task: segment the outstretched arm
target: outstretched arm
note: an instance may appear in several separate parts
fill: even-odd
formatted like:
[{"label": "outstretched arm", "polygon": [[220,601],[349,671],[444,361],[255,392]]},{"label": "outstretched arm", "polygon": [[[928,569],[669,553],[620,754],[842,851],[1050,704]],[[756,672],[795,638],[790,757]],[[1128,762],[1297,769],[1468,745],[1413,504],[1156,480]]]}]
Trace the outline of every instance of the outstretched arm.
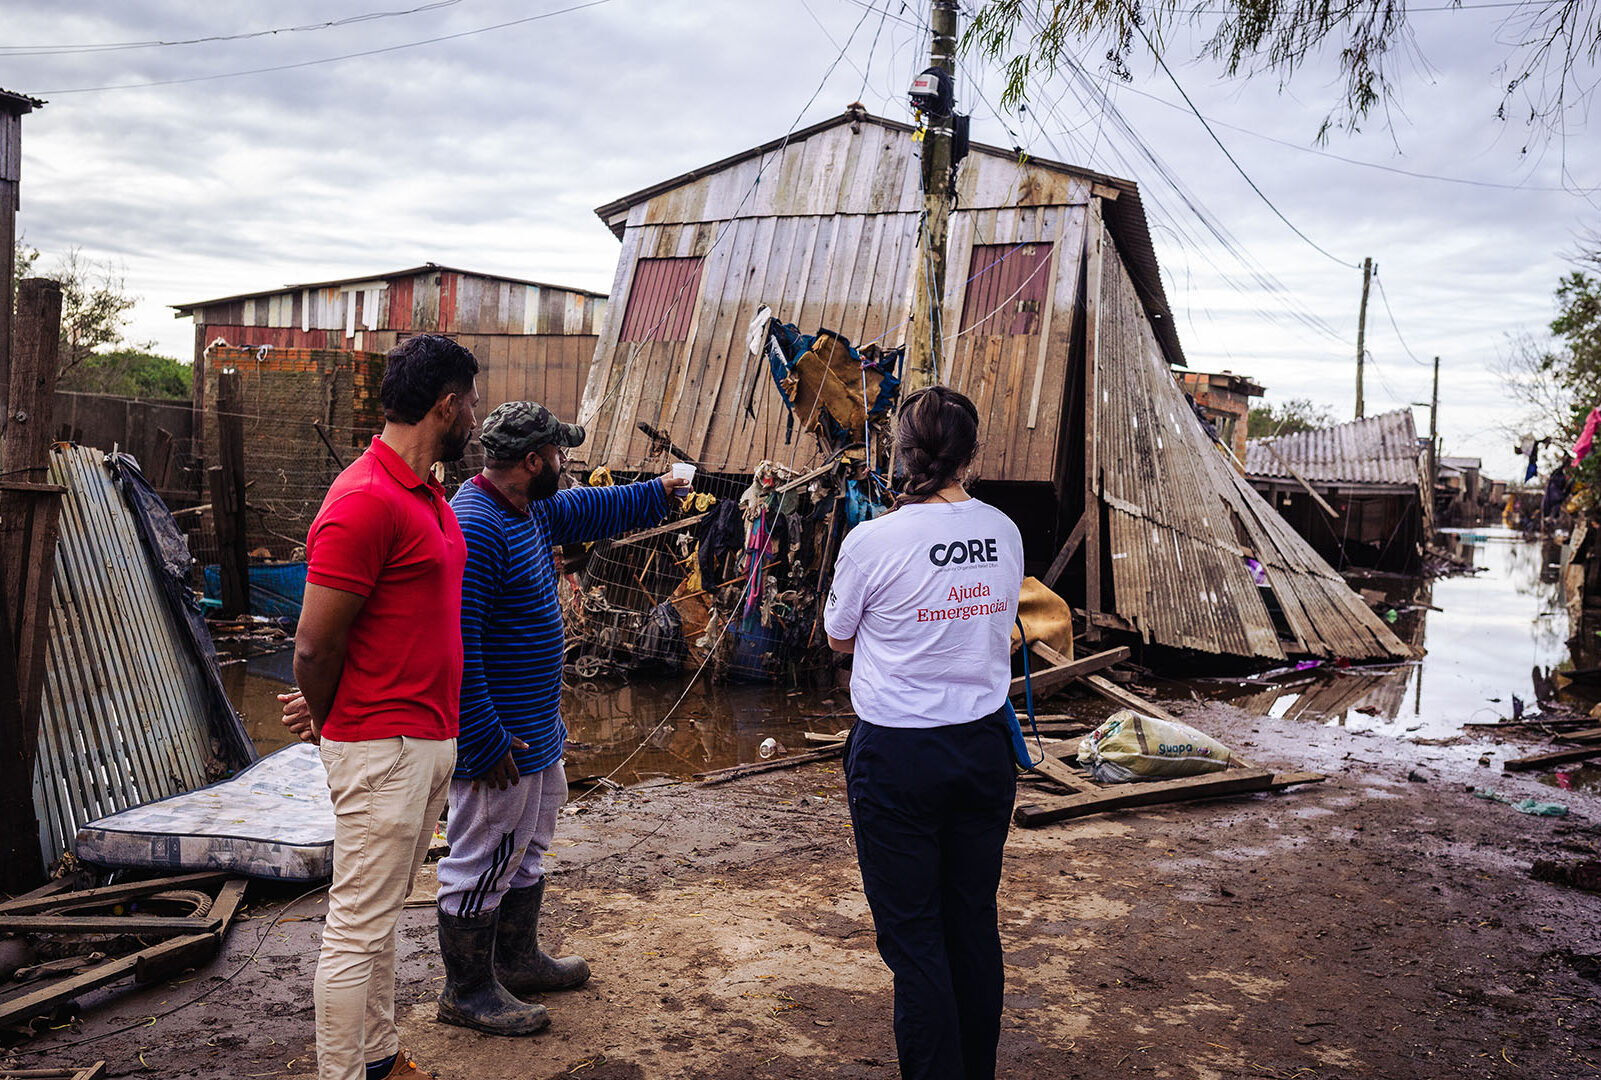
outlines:
[{"label": "outstretched arm", "polygon": [[551,498],[534,504],[537,510],[545,515],[552,543],[559,544],[587,542],[611,537],[659,523],[674,505],[673,498],[688,488],[688,482],[665,474],[652,480],[605,487],[573,487],[559,492]]}]

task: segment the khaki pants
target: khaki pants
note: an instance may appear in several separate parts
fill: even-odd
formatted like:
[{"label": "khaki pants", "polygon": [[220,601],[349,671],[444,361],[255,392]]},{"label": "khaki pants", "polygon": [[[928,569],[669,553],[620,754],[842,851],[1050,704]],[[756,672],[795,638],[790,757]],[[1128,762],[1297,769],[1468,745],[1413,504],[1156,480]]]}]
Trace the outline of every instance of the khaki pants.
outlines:
[{"label": "khaki pants", "polygon": [[333,878],[314,987],[319,1077],[323,1080],[363,1080],[365,1064],[398,1052],[399,1040],[394,1018],[394,974],[398,920],[415,874],[423,860],[446,799],[455,758],[455,741],[397,737],[357,742],[321,741],[321,752],[336,816]]}]

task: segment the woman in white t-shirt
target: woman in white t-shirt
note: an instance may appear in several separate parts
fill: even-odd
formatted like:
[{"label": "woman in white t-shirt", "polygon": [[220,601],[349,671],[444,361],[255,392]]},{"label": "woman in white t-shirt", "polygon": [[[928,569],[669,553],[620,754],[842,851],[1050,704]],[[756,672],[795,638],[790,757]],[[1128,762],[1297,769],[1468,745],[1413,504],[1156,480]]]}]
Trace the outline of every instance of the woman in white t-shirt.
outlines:
[{"label": "woman in white t-shirt", "polygon": [[962,485],[978,445],[978,413],[968,397],[937,385],[911,395],[903,402],[896,435],[904,491],[894,512],[855,527],[842,544],[824,617],[831,647],[854,655],[850,691],[857,718],[845,755],[848,793],[860,868],[881,955],[894,974],[896,1039],[903,1078],[994,1078],[1004,979],[995,901],[1017,779],[1009,728],[1010,636],[1022,580],[1022,543],[1017,527],[999,511],[969,496]]}]

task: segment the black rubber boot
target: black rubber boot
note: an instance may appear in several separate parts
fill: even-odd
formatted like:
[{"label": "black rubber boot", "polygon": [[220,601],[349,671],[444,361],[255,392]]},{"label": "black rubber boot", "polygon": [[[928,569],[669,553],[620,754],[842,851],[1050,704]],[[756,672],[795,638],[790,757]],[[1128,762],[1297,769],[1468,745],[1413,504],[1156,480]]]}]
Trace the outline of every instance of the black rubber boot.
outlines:
[{"label": "black rubber boot", "polygon": [[438,915],[440,948],[446,971],[446,981],[438,1003],[438,1017],[440,1021],[498,1035],[519,1036],[534,1034],[548,1026],[549,1018],[544,1006],[522,1002],[508,991],[495,977],[495,947],[499,910],[468,918],[452,916],[440,911]]},{"label": "black rubber boot", "polygon": [[546,881],[543,877],[535,886],[507,891],[500,908],[500,926],[495,959],[495,970],[502,984],[513,993],[519,995],[575,988],[584,984],[591,974],[584,958],[573,956],[557,959],[541,951],[538,944],[538,925]]}]

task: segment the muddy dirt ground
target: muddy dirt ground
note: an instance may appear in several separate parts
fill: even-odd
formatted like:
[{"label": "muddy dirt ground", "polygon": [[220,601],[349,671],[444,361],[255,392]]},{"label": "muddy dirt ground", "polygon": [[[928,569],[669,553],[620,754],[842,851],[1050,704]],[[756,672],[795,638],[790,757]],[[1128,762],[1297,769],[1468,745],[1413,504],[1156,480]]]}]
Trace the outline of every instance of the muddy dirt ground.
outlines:
[{"label": "muddy dirt ground", "polygon": [[[1601,905],[1595,895],[1530,879],[1533,858],[1593,858],[1601,848],[1601,796],[1503,776],[1498,764],[1524,748],[1483,743],[1381,749],[1379,735],[1247,715],[1223,704],[1177,708],[1260,763],[1326,772],[1327,782],[1279,793],[1105,815],[1035,830],[1013,829],[999,901],[1008,977],[999,1074],[1008,1077],[1575,1077],[1601,1074]],[[557,836],[547,936],[590,960],[595,976],[585,989],[549,997],[551,1029],[528,1040],[495,1039],[435,1023],[433,1001],[441,980],[430,904],[405,911],[397,993],[404,1044],[442,1078],[894,1078],[890,978],[879,960],[856,869],[840,769],[825,763],[707,788],[675,783],[639,788],[569,808]],[[262,1077],[313,1075],[311,986],[323,897],[258,896],[215,963],[179,982],[87,999],[81,1020],[35,1039],[13,1063],[34,1068],[106,1058],[111,1076]],[[1568,818],[1534,818],[1474,796],[1471,787],[1566,801]]]}]

